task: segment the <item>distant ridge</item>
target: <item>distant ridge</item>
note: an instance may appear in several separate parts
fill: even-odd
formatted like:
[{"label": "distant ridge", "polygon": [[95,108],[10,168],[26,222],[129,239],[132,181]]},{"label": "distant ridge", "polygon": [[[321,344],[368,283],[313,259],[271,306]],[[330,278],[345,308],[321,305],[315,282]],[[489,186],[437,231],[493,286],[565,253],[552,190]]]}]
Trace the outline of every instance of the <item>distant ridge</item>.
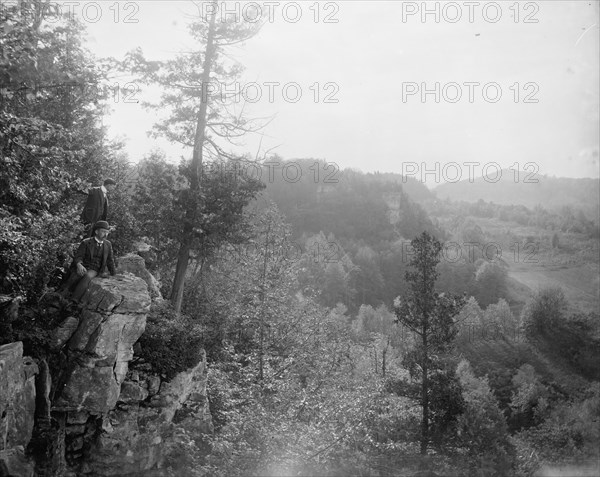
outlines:
[{"label": "distant ridge", "polygon": [[503,205],[523,205],[531,209],[539,204],[548,209],[555,209],[566,205],[578,207],[591,212],[598,209],[600,202],[600,180],[592,178],[560,178],[537,174],[532,175],[528,172],[520,171],[517,175],[516,171],[505,169],[497,183],[486,177],[480,177],[469,183],[468,179],[453,183],[443,183],[432,189],[438,198],[459,201],[475,202],[481,199],[487,202],[492,202]]},{"label": "distant ridge", "polygon": [[376,172],[374,173],[369,173],[365,174],[365,178],[370,178],[396,183],[402,185],[402,189],[408,194],[411,199],[417,202],[433,199],[434,195],[426,185],[420,181],[412,177],[390,172]]}]

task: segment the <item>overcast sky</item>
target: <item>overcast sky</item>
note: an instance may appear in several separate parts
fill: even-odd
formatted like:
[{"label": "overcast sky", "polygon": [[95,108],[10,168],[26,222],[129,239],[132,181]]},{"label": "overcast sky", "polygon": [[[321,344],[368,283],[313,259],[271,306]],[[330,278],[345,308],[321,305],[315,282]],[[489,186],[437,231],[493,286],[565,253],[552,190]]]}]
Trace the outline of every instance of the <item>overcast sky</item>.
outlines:
[{"label": "overcast sky", "polygon": [[[261,88],[262,98],[247,107],[249,114],[257,116],[276,115],[262,136],[262,151],[278,145],[274,151],[285,158],[317,158],[366,171],[402,172],[416,162],[418,179],[422,161],[432,170],[435,164],[459,163],[463,180],[470,171],[464,162],[481,163],[473,170],[479,176],[484,164],[496,162],[505,167],[535,163],[543,174],[572,177],[598,177],[599,111],[599,1],[475,2],[377,2],[373,1],[281,2],[274,8],[259,2],[263,15],[273,14],[259,35],[232,53],[246,68],[241,84],[252,97]],[[147,1],[139,2],[102,3],[101,17],[85,1],[72,8],[81,16],[86,7],[90,49],[99,56],[123,57],[124,53],[140,45],[149,59],[163,59],[194,47],[186,31],[186,15],[198,11],[191,2]],[[155,147],[163,148],[174,161],[190,152],[146,136],[156,115],[136,104],[119,102],[107,121],[111,135],[127,138],[127,152],[136,161]],[[260,138],[249,136],[245,150],[255,155]],[[270,100],[268,82],[277,82]],[[303,96],[296,102],[292,102],[299,91]],[[240,2],[240,15],[247,11]],[[143,100],[143,91],[135,94]]]}]

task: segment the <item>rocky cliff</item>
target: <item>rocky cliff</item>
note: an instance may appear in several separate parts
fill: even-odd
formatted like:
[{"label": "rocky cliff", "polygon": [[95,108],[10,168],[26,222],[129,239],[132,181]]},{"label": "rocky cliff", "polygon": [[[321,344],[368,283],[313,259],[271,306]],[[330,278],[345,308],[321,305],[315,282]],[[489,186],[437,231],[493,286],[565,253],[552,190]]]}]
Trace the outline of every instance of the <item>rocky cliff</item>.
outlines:
[{"label": "rocky cliff", "polygon": [[[156,282],[135,257],[129,257],[119,266],[140,276],[127,272],[105,279],[94,279],[82,300],[80,312],[66,318],[51,333],[49,344],[53,354],[35,364],[31,359],[23,358],[21,342],[0,347],[0,463],[10,475],[33,475],[35,462],[35,475],[50,475],[140,476],[160,467],[178,415],[191,416],[207,432],[213,430],[206,395],[206,364],[205,357],[194,367],[178,374],[168,382],[155,373],[149,363],[134,357],[133,346],[144,331],[151,301],[148,285]],[[155,287],[151,295],[160,300]]]},{"label": "rocky cliff", "polygon": [[21,341],[0,346],[0,475],[29,476],[33,475],[33,464],[25,457],[25,449],[31,440],[34,424],[35,402],[36,395],[35,384],[35,375],[39,372],[36,364],[29,358],[23,358],[23,347]]}]

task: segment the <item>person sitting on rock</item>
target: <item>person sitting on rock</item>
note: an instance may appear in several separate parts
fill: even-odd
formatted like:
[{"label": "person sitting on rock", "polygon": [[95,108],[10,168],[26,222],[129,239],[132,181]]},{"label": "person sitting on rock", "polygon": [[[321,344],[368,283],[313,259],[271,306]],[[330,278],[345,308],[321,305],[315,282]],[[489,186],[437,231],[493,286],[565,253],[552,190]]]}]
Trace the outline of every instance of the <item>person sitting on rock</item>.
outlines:
[{"label": "person sitting on rock", "polygon": [[93,232],[94,236],[89,238],[85,238],[80,244],[76,252],[70,268],[70,274],[66,281],[61,288],[63,295],[66,297],[73,287],[75,288],[71,296],[71,300],[79,301],[87,290],[92,279],[97,276],[103,278],[108,277],[107,268],[111,276],[116,274],[112,247],[111,243],[106,238],[110,232],[109,225],[106,221],[99,221],[94,224]]}]

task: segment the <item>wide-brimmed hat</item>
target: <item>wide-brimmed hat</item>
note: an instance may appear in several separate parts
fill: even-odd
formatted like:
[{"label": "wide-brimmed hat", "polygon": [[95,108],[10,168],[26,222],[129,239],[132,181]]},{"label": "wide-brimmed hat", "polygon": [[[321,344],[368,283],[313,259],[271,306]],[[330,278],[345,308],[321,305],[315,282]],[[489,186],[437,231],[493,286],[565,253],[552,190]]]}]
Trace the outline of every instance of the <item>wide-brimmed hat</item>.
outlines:
[{"label": "wide-brimmed hat", "polygon": [[93,231],[94,231],[98,229],[105,229],[108,231],[110,231],[110,227],[107,221],[99,221],[94,224]]}]

